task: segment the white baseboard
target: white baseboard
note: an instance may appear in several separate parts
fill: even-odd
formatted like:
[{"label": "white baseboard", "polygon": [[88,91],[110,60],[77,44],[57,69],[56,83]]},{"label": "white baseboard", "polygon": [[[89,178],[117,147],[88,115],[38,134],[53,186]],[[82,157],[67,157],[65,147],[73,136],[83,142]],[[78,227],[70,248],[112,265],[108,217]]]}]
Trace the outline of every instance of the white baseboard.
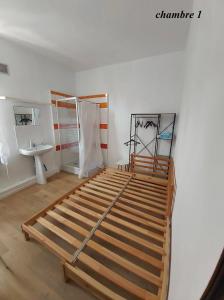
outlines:
[{"label": "white baseboard", "polygon": [[[22,181],[18,182],[17,183],[6,188],[1,191],[0,192],[0,199],[2,199],[9,196],[14,193],[15,193],[32,185],[36,183],[36,176],[32,176],[32,177],[26,179]],[[47,178],[59,172],[59,169],[54,169],[45,173]]]}]

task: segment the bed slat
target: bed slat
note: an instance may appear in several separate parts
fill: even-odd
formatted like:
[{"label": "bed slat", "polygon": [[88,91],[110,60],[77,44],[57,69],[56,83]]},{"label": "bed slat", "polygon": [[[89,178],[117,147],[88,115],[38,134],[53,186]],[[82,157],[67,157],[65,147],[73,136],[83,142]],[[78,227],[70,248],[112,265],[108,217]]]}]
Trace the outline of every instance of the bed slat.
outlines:
[{"label": "bed slat", "polygon": [[[170,186],[174,179],[172,168],[173,164],[166,160],[148,160],[144,157],[135,157],[135,167],[140,167],[148,170],[152,169],[151,175],[145,175],[120,171],[110,168],[102,171],[75,188],[24,223],[22,229],[27,238],[32,237],[45,246],[58,257],[62,260],[65,277],[73,280],[102,300],[125,300],[133,297],[144,300],[165,300],[167,292],[169,255],[169,212],[172,207],[172,190]],[[163,177],[167,179],[150,176],[154,174]]]}]

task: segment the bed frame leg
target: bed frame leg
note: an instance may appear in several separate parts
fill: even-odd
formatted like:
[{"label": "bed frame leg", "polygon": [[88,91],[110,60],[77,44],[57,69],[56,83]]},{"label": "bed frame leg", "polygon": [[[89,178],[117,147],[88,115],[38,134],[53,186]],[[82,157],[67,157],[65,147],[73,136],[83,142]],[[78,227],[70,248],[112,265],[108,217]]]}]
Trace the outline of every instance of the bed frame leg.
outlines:
[{"label": "bed frame leg", "polygon": [[63,276],[64,282],[67,283],[69,282],[69,278],[66,273],[65,262],[63,261],[60,263],[62,264]]},{"label": "bed frame leg", "polygon": [[23,231],[26,242],[27,241],[31,240],[30,239],[30,237],[28,233],[24,231]]}]

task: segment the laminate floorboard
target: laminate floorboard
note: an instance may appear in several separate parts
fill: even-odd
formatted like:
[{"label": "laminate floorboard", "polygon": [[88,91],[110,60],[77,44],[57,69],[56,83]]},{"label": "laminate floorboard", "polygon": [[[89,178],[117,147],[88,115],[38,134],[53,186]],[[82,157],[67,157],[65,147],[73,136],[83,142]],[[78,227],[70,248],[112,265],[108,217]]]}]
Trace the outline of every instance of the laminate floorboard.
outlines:
[{"label": "laminate floorboard", "polygon": [[65,283],[63,279],[61,266],[58,258],[38,243],[32,239],[28,242],[26,242],[20,226],[24,221],[43,208],[47,206],[55,200],[82,182],[77,176],[62,172],[51,177],[46,185],[34,185],[8,197],[0,200],[0,300],[44,300],[94,300],[95,298],[71,282]]}]

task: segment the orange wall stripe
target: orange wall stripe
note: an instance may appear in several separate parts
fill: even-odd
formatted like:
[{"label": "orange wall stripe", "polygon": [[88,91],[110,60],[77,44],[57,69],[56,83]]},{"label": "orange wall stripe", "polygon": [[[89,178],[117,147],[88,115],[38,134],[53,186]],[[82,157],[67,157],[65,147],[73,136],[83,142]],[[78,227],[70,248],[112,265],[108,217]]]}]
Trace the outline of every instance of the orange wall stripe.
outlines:
[{"label": "orange wall stripe", "polygon": [[[77,124],[61,124],[55,123],[54,125],[54,129],[56,130],[60,128],[61,129],[65,129],[76,128],[78,127]],[[100,129],[108,129],[108,124],[104,123],[101,123],[100,125]]]},{"label": "orange wall stripe", "polygon": [[100,129],[108,129],[108,124],[102,123],[100,125]]},{"label": "orange wall stripe", "polygon": [[76,146],[80,145],[79,144],[78,142],[74,142],[70,143],[62,144],[61,147],[62,150],[70,148]]},{"label": "orange wall stripe", "polygon": [[[68,103],[60,101],[52,100],[51,103],[55,105],[57,104],[57,107],[64,108],[68,108],[75,109],[75,104]],[[98,103],[100,106],[100,108],[108,108],[108,103],[106,102],[102,102],[104,103]]]},{"label": "orange wall stripe", "polygon": [[58,106],[56,107],[62,108],[75,109],[76,107],[76,105],[71,103],[67,103],[62,101],[51,100],[51,102],[52,104]]},{"label": "orange wall stripe", "polygon": [[71,103],[61,102],[63,101],[57,101],[57,107],[63,108],[74,109],[76,108],[76,105]]},{"label": "orange wall stripe", "polygon": [[102,102],[104,103],[98,103],[100,104],[100,108],[107,108],[108,107],[108,103],[106,102]]},{"label": "orange wall stripe", "polygon": [[98,94],[94,95],[80,96],[77,98],[81,99],[89,99],[98,98],[102,98],[107,97],[107,94]]},{"label": "orange wall stripe", "polygon": [[51,90],[50,93],[53,95],[65,97],[73,97],[75,96],[71,95],[59,92]]},{"label": "orange wall stripe", "polygon": [[55,130],[60,128],[61,129],[68,129],[77,128],[77,124],[60,124],[56,123],[55,122],[54,127]]},{"label": "orange wall stripe", "polygon": [[56,151],[58,151],[70,148],[76,146],[78,146],[79,143],[77,142],[71,142],[73,143],[69,143],[58,145],[56,145]]},{"label": "orange wall stripe", "polygon": [[[78,142],[72,142],[74,143],[69,143],[60,145],[56,145],[56,151],[58,151],[70,148],[76,146],[78,146]],[[101,149],[108,149],[108,145],[106,144],[101,144]]]},{"label": "orange wall stripe", "polygon": [[101,149],[107,149],[108,147],[108,145],[106,144],[101,144]]}]

